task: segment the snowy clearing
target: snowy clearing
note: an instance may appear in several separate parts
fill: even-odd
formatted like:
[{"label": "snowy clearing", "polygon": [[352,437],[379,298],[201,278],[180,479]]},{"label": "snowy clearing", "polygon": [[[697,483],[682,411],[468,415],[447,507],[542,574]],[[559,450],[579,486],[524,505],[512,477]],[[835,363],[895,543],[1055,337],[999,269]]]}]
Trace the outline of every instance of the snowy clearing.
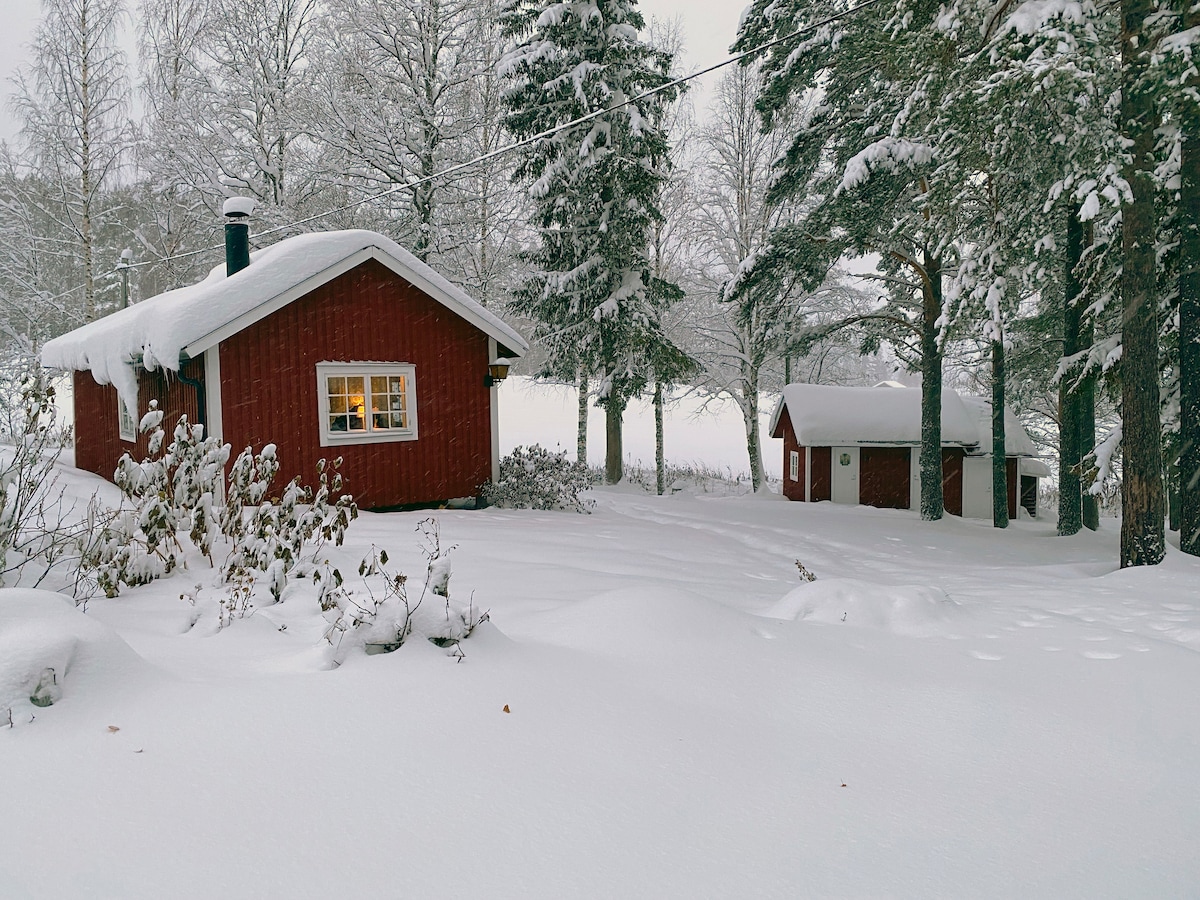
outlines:
[{"label": "snowy clearing", "polygon": [[[1105,519],[1101,533],[1058,539],[1051,521],[1018,521],[1004,533],[972,520],[921,524],[915,513],[689,492],[659,498],[628,486],[595,491],[594,515],[509,510],[437,511],[443,542],[453,544],[451,594],[491,615],[462,646],[465,659],[419,639],[386,656],[354,654],[332,669],[320,614],[304,590],[217,629],[212,570],[193,559],[187,571],[77,612],[53,596],[25,591],[0,594],[0,684],[15,725],[0,728],[6,814],[0,818],[0,896],[157,898],[386,896],[475,897],[1184,896],[1200,882],[1200,717],[1194,687],[1200,677],[1200,562],[1173,551],[1159,568],[1117,571],[1117,523]],[[430,513],[362,514],[332,559],[349,572],[373,544],[388,548],[396,568],[419,580],[425,569],[416,525]],[[23,697],[45,667],[59,668],[61,699],[45,709]],[[68,470],[71,489],[89,493],[96,481]],[[797,560],[817,577],[802,584]]]}]

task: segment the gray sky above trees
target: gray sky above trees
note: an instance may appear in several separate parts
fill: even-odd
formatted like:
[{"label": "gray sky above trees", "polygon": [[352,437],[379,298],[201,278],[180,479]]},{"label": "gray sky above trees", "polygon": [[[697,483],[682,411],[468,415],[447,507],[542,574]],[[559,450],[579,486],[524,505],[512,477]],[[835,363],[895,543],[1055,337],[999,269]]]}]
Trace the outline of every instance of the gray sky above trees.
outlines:
[{"label": "gray sky above trees", "polygon": [[[641,0],[639,7],[647,18],[671,19],[678,18],[684,30],[686,59],[683,69],[690,71],[716,62],[726,57],[736,35],[736,29],[744,4],[741,0]],[[4,15],[4,26],[0,31],[0,91],[5,101],[0,108],[0,139],[10,141],[16,136],[18,128],[8,104],[11,88],[10,79],[27,58],[29,45],[41,13],[41,0],[0,0]],[[697,113],[704,115],[706,89],[714,80],[716,75],[709,75],[693,95]],[[131,30],[124,42],[132,62],[134,58],[134,37]]]}]

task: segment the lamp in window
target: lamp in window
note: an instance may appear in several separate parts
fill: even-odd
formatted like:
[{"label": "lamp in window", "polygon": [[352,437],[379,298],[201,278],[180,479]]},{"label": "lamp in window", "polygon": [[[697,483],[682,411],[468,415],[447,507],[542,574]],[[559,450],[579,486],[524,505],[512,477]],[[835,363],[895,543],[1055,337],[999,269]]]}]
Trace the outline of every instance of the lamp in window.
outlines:
[{"label": "lamp in window", "polygon": [[508,375],[511,366],[511,362],[508,358],[498,357],[489,364],[488,369],[488,373],[485,377],[485,385],[489,388],[500,384]]}]

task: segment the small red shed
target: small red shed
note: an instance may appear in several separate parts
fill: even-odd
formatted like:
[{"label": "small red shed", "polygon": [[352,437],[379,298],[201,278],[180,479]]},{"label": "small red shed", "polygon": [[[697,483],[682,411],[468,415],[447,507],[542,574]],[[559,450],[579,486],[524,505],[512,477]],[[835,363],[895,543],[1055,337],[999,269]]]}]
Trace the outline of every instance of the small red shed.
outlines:
[{"label": "small red shed", "polygon": [[44,366],[74,370],[75,465],[110,479],[122,453],[145,454],[146,445],[135,424],[156,399],[169,427],[183,413],[232,446],[234,455],[246,446],[277,444],[281,478],[315,482],[317,461],[341,456],[346,487],[363,509],[415,505],[473,496],[498,470],[496,391],[488,365],[525,354],[528,344],[508,325],[390,239],[366,230],[308,234],[283,240],[250,256],[248,265],[230,274],[222,265],[200,283],[158,295],[48,342],[41,353]]},{"label": "small red shed", "polygon": [[[790,500],[814,502],[825,500],[884,508],[911,509],[919,505],[921,390],[885,383],[872,388],[801,384],[787,384],[771,419],[770,434],[784,441],[783,493]],[[949,514],[977,518],[992,518],[991,433],[991,407],[985,399],[961,396],[945,386],[942,391],[942,459],[944,507]],[[1038,478],[1051,474],[1016,416],[1006,410],[1006,456],[1009,515],[1015,519],[1019,506],[1033,516],[1037,515]]]}]

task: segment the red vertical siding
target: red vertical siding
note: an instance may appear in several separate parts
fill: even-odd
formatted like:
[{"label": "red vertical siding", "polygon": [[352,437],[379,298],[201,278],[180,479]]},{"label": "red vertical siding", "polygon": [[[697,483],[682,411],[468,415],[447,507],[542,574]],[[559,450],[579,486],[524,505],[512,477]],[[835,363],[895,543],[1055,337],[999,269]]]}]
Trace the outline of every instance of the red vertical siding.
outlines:
[{"label": "red vertical siding", "polygon": [[957,516],[962,517],[963,493],[963,476],[965,450],[958,448],[944,448],[942,452],[943,484],[943,502],[945,512]]},{"label": "red vertical siding", "polygon": [[[76,467],[111,479],[119,459],[126,451],[139,460],[148,455],[147,437],[139,434],[136,444],[120,440],[116,389],[110,385],[97,385],[90,372],[74,372],[75,453]],[[181,381],[176,374],[162,371],[148,372],[143,370],[138,372],[139,408],[134,417],[136,422],[148,411],[150,400],[157,400],[164,413],[163,426],[169,436],[181,415],[187,415],[190,422],[199,422],[196,388]],[[186,362],[181,373],[190,379],[204,383],[204,368],[202,358]]]},{"label": "red vertical siding", "polygon": [[880,508],[909,509],[911,502],[911,467],[909,447],[864,447],[860,449],[859,504]]},{"label": "red vertical siding", "polygon": [[[280,462],[279,485],[297,474],[308,484],[315,483],[318,459],[342,457],[346,488],[364,509],[431,502],[474,495],[491,474],[490,393],[484,382],[489,360],[487,335],[374,260],[368,261],[220,343],[223,435],[236,455],[243,447],[276,443]],[[321,362],[400,362],[414,364],[418,440],[320,447],[316,365]]]},{"label": "red vertical siding", "polygon": [[814,502],[831,500],[832,474],[832,447],[813,447],[810,454],[811,458],[810,489],[809,493],[810,501]]},{"label": "red vertical siding", "polygon": [[[805,450],[798,444],[786,407],[781,412],[772,437],[782,437],[784,442],[783,457],[783,495],[791,500],[798,501],[805,501]],[[790,476],[791,472],[790,461],[792,452],[799,452],[800,467],[798,480],[792,480]]]},{"label": "red vertical siding", "polygon": [[1015,457],[1007,457],[1006,461],[1007,503],[1009,516],[1011,520],[1015,520],[1017,516],[1018,482],[1017,471],[1017,461]]}]

